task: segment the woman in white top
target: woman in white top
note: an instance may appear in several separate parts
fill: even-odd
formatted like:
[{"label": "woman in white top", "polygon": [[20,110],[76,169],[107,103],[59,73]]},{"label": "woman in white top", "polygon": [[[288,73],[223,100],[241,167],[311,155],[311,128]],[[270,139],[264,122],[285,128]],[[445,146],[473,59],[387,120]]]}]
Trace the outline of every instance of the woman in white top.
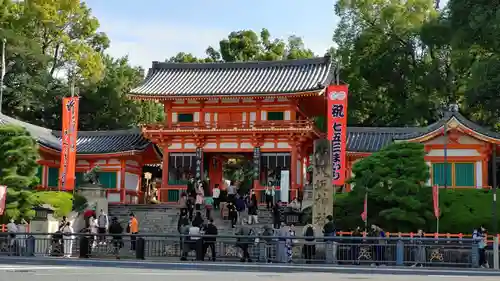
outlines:
[{"label": "woman in white top", "polygon": [[215,186],[212,190],[212,195],[214,207],[214,210],[216,210],[220,209],[220,201],[219,199],[220,195],[220,191],[219,184],[215,184]]},{"label": "woman in white top", "polygon": [[92,248],[94,248],[96,246],[97,240],[98,227],[98,223],[97,219],[95,215],[94,215],[89,218],[89,230],[90,232],[93,236]]},{"label": "woman in white top", "polygon": [[65,226],[61,229],[62,235],[63,233],[64,249],[64,257],[68,257],[67,258],[71,257],[72,253],[72,249],[74,237],[74,231],[72,227],[71,226],[70,222],[67,222]]}]

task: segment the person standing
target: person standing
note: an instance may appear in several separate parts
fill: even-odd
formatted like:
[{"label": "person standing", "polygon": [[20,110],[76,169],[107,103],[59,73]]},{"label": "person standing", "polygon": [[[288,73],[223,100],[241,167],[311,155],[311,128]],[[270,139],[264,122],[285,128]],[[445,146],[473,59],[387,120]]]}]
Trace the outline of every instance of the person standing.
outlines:
[{"label": "person standing", "polygon": [[489,267],[488,263],[486,259],[486,250],[487,240],[486,229],[481,225],[478,229],[474,230],[473,235],[473,240],[477,243],[479,252],[479,266],[483,268],[487,268]]},{"label": "person standing", "polygon": [[139,230],[139,223],[134,213],[131,213],[130,215],[130,219],[128,229],[131,236],[130,238],[131,242],[131,250],[134,251],[136,250],[136,235],[138,234]]},{"label": "person standing", "polygon": [[28,226],[29,226],[25,219],[21,219],[21,222],[17,227],[18,234],[17,238],[19,250],[19,253],[23,255],[26,253],[26,248],[27,244],[26,244],[28,236],[27,231],[28,233]]},{"label": "person standing", "polygon": [[265,198],[267,210],[271,210],[272,209],[274,204],[275,188],[270,181],[267,187],[266,185],[265,194]]},{"label": "person standing", "polygon": [[236,206],[230,201],[227,206],[228,212],[228,216],[231,223],[232,228],[235,228],[235,226],[237,222],[238,214],[236,208]]},{"label": "person standing", "polygon": [[204,237],[203,250],[203,261],[205,256],[208,249],[209,247],[211,251],[212,262],[216,260],[216,253],[215,249],[216,237],[218,235],[218,231],[217,227],[213,224],[213,219],[210,219],[204,231],[204,234],[209,236],[211,237]]},{"label": "person standing", "polygon": [[98,232],[99,236],[98,239],[100,245],[101,245],[105,244],[106,238],[106,236],[105,235],[109,226],[109,224],[108,215],[103,211],[105,210],[101,209],[100,212],[98,219]]},{"label": "person standing", "polygon": [[186,193],[184,192],[182,192],[180,197],[178,201],[179,207],[181,214],[183,213],[187,214],[188,212],[187,203],[188,205],[188,198]]},{"label": "person standing", "polygon": [[311,222],[304,227],[302,236],[305,237],[304,245],[302,251],[305,258],[307,264],[311,263],[315,257],[316,253],[316,231],[314,226]]},{"label": "person standing", "polygon": [[248,199],[248,223],[251,224],[258,224],[258,204],[254,189],[251,191],[251,195]]},{"label": "person standing", "polygon": [[195,209],[196,211],[200,211],[201,209],[201,207],[204,201],[204,195],[203,184],[200,179],[197,185],[196,194],[195,205]]},{"label": "person standing", "polygon": [[93,248],[95,248],[96,245],[99,240],[98,239],[97,235],[99,232],[98,222],[96,217],[97,216],[93,215],[89,218],[89,231],[91,235],[91,240],[89,244]]},{"label": "person standing", "polygon": [[212,195],[213,201],[214,210],[219,210],[220,208],[220,192],[219,184],[215,184],[215,186],[212,191]]},{"label": "person standing", "polygon": [[116,258],[116,259],[120,259],[119,254],[120,250],[123,246],[123,242],[122,238],[123,228],[118,221],[117,217],[113,217],[111,223],[109,227],[109,232],[112,236],[112,238],[113,252]]},{"label": "person standing", "polygon": [[236,196],[236,186],[235,186],[233,181],[230,181],[230,184],[227,189],[228,202],[233,202],[231,203],[235,204]]},{"label": "person standing", "polygon": [[72,253],[72,249],[74,238],[74,231],[72,227],[71,226],[70,222],[67,222],[65,226],[63,227],[61,231],[63,235],[64,253],[64,257],[69,258],[71,257]]},{"label": "person standing", "polygon": [[275,229],[279,229],[280,228],[281,206],[281,202],[279,199],[278,201],[273,207],[272,212],[273,222],[273,226]]},{"label": "person standing", "polygon": [[249,253],[249,248],[250,244],[254,243],[254,239],[255,233],[252,228],[247,225],[246,224],[245,220],[243,220],[240,228],[236,234],[236,235],[241,236],[241,237],[237,239],[237,247],[239,247],[242,251],[242,256],[240,260],[242,262],[249,261],[247,262],[252,262],[252,260]]}]

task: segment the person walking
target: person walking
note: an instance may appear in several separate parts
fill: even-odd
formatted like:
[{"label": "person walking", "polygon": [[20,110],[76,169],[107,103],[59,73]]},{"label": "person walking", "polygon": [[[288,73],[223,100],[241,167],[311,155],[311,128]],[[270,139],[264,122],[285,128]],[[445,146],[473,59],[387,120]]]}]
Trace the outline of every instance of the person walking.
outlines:
[{"label": "person walking", "polygon": [[235,228],[235,226],[237,223],[238,214],[235,205],[232,203],[234,202],[229,202],[227,206],[228,212],[228,216],[231,223],[232,228]]},{"label": "person walking", "polygon": [[242,223],[243,219],[243,215],[245,211],[246,207],[246,203],[244,198],[240,195],[236,195],[236,204],[235,202],[236,209],[238,213],[238,222],[241,223]]},{"label": "person walking", "polygon": [[74,231],[72,227],[71,226],[70,222],[67,222],[65,226],[63,227],[61,231],[63,235],[64,253],[64,257],[69,258],[72,256],[72,252],[74,237]]},{"label": "person walking", "polygon": [[273,226],[275,229],[279,229],[280,228],[281,218],[281,202],[279,199],[278,201],[273,207],[272,212],[273,222]]},{"label": "person walking", "polygon": [[423,267],[426,261],[426,256],[425,247],[423,244],[423,240],[421,240],[425,237],[423,232],[420,228],[417,232],[416,236],[414,237],[416,246],[415,249],[415,264],[412,265],[412,267]]},{"label": "person walking", "polygon": [[213,201],[214,210],[219,210],[220,208],[220,194],[221,192],[219,186],[220,186],[219,184],[215,184],[215,186],[212,191],[212,195]]},{"label": "person walking", "polygon": [[97,235],[99,232],[98,222],[96,217],[97,216],[93,215],[89,218],[89,231],[91,235],[91,240],[89,244],[93,250],[93,248],[95,248],[99,240],[97,236]]},{"label": "person walking", "polygon": [[188,213],[188,208],[187,206],[188,202],[188,198],[186,193],[184,192],[182,192],[180,197],[178,201],[179,208],[181,213],[189,214]]},{"label": "person walking", "polygon": [[243,219],[242,224],[236,234],[236,235],[240,236],[242,236],[237,239],[237,247],[239,247],[242,251],[240,262],[252,262],[252,260],[248,251],[249,249],[250,244],[254,243],[254,237],[255,233],[252,228],[247,225],[245,219],[244,221]]},{"label": "person walking", "polygon": [[136,249],[136,235],[138,234],[139,230],[139,223],[134,213],[131,213],[130,215],[130,219],[127,232],[132,236],[130,236],[131,244],[131,251],[135,251]]},{"label": "person walking", "polygon": [[231,203],[235,204],[236,196],[237,191],[233,181],[230,181],[230,183],[227,189],[228,202],[233,202]]},{"label": "person walking", "polygon": [[104,211],[102,208],[98,217],[98,230],[99,238],[98,236],[99,245],[107,244],[106,243],[106,237],[105,235],[109,226],[109,221],[108,216]]},{"label": "person walking", "polygon": [[314,226],[311,222],[304,227],[303,231],[302,236],[305,237],[304,244],[302,251],[302,252],[307,264],[312,262],[315,257],[316,253],[316,231]]},{"label": "person walking", "polygon": [[195,209],[196,211],[200,211],[201,209],[201,207],[204,201],[204,195],[203,184],[200,179],[197,185],[196,194],[195,205]]}]

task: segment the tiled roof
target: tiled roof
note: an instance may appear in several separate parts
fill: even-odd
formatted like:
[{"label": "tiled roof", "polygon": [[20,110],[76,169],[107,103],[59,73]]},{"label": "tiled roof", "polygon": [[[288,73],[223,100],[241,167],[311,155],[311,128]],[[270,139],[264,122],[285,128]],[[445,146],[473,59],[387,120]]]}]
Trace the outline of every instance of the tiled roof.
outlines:
[{"label": "tiled roof", "polygon": [[463,125],[468,128],[478,133],[491,138],[500,140],[500,134],[489,130],[469,120],[457,111],[449,111],[438,121],[428,126],[416,131],[410,132],[407,134],[402,135],[398,135],[395,139],[400,140],[407,140],[417,138],[441,129],[442,129],[447,122],[454,118]]},{"label": "tiled roof", "polygon": [[425,128],[413,127],[402,128],[392,127],[348,127],[347,148],[348,152],[373,152],[377,151],[393,142],[394,139],[400,137],[398,136],[406,135],[413,132],[421,130],[425,130]]},{"label": "tiled roof", "polygon": [[[124,152],[129,151],[143,150],[151,143],[143,137],[139,129],[132,129],[128,130],[100,131],[78,131],[77,148],[77,154],[98,154]],[[61,132],[52,130],[38,126],[30,124],[8,116],[0,114],[0,124],[12,124],[21,126],[27,129],[33,137],[37,140],[40,145],[60,151],[61,147]]]},{"label": "tiled roof", "polygon": [[137,96],[194,96],[217,95],[221,96],[236,95],[254,95],[304,92],[322,90],[333,80],[333,67],[329,56],[318,58],[295,60],[247,62],[221,63],[168,63],[154,62],[143,84],[135,89],[131,90],[131,94]]}]

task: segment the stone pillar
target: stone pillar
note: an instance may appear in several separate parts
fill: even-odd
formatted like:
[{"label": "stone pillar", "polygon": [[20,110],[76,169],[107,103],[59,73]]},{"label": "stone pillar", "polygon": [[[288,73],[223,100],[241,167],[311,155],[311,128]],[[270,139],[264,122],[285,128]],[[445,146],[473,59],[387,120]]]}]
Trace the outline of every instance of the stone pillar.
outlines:
[{"label": "stone pillar", "polygon": [[332,172],[330,152],[331,147],[330,142],[326,139],[319,139],[314,142],[313,171],[313,203],[312,207],[313,211],[312,222],[320,230],[326,222],[326,217],[329,215],[333,215],[333,197]]}]

